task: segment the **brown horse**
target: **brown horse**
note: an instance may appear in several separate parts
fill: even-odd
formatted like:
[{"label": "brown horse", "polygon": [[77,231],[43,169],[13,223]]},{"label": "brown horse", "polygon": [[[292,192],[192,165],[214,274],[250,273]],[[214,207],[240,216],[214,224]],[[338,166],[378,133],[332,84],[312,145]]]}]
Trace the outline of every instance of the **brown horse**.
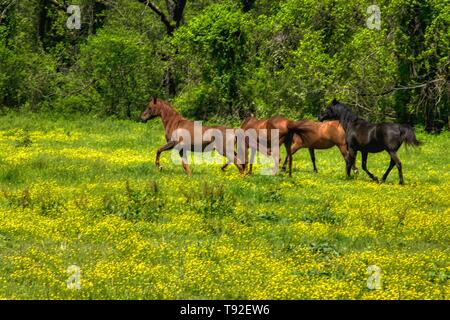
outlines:
[{"label": "brown horse", "polygon": [[[203,152],[211,148],[227,158],[230,163],[233,162],[242,174],[245,168],[237,158],[236,152],[234,150],[236,137],[234,135],[234,130],[221,126],[198,126],[193,122],[186,119],[176,112],[174,108],[168,103],[155,97],[149,103],[147,108],[141,115],[141,120],[145,122],[156,117],[161,117],[165,132],[166,144],[157,150],[155,163],[158,169],[161,170],[160,161],[160,156],[162,152],[176,148],[179,152],[185,172],[189,175],[191,174],[187,158],[187,151],[192,151]],[[226,147],[232,145],[231,149]]]},{"label": "brown horse", "polygon": [[[347,149],[347,145],[345,139],[345,132],[339,121],[316,122],[307,120],[301,120],[288,125],[288,129],[292,135],[291,156],[297,152],[300,148],[308,148],[314,171],[317,172],[314,149],[328,149],[334,146],[337,146],[343,157],[346,162],[348,161],[349,153]],[[287,155],[282,168],[283,173],[286,169],[286,165],[289,160]],[[353,163],[353,169],[356,173],[358,170]],[[296,134],[299,130],[302,135]],[[305,131],[306,126],[309,130]]]},{"label": "brown horse", "polygon": [[[254,160],[257,149],[266,155],[270,155],[273,159],[275,163],[272,174],[276,175],[280,161],[279,148],[273,148],[274,145],[278,146],[285,145],[287,155],[285,162],[289,161],[289,176],[291,176],[292,159],[291,154],[291,144],[293,139],[289,135],[289,131],[288,126],[294,124],[294,122],[281,116],[274,116],[265,120],[259,120],[252,115],[243,121],[240,128],[244,131],[246,141],[245,142],[245,147],[246,151],[245,158],[245,167],[249,164],[249,169],[248,174],[252,174]],[[310,127],[299,125],[295,127],[295,136],[302,140],[307,140],[306,133]],[[272,131],[278,131],[278,137],[277,141],[272,141]],[[256,133],[256,138],[249,138],[248,130],[254,130]],[[250,163],[248,160],[248,148],[251,148],[251,156]],[[222,167],[222,171],[227,167],[229,162]]]}]

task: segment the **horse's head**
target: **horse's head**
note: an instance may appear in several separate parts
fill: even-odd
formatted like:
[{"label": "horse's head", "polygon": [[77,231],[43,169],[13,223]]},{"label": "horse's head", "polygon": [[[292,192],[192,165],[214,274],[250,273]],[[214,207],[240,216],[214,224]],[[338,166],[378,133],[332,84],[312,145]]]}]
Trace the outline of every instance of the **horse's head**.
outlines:
[{"label": "horse's head", "polygon": [[155,97],[153,97],[151,101],[149,103],[146,109],[141,115],[141,121],[145,123],[146,122],[152,119],[161,115],[160,107],[159,106],[159,102],[157,98]]},{"label": "horse's head", "polygon": [[340,104],[335,98],[332,103],[326,108],[318,118],[319,121],[330,120],[339,120],[340,116],[339,106]]}]

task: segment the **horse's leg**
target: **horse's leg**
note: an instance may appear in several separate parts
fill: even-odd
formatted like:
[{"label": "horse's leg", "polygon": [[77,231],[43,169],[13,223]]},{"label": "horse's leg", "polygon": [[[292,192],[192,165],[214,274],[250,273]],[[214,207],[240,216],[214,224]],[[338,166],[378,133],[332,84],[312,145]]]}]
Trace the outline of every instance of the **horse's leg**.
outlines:
[{"label": "horse's leg", "polygon": [[399,176],[399,184],[403,185],[404,183],[404,181],[402,171],[402,164],[396,153],[396,151],[389,151],[389,153],[391,157],[391,161],[393,160],[395,163],[397,167]]},{"label": "horse's leg", "polygon": [[[292,140],[291,142],[288,138],[287,141],[284,142],[284,146],[286,149],[286,158],[284,161],[283,167],[285,167],[287,160],[289,163],[289,177],[292,177]],[[284,171],[282,167],[282,172],[286,171],[285,170]],[[281,160],[279,156],[278,158],[280,160]]]},{"label": "horse's leg", "polygon": [[381,180],[381,181],[383,184],[386,180],[389,174],[395,165],[395,162],[391,156],[391,158],[390,163],[388,168],[384,175],[383,176]]},{"label": "horse's leg", "polygon": [[233,161],[234,164],[238,169],[241,174],[244,174],[245,172],[245,165],[243,165],[239,164],[239,162],[238,157],[236,152],[234,152],[234,156]]},{"label": "horse's leg", "polygon": [[180,156],[182,161],[182,165],[185,172],[190,176],[192,175],[190,168],[188,164],[187,156],[187,152],[183,149],[179,151]]},{"label": "horse's leg", "polygon": [[256,149],[255,148],[251,148],[250,161],[249,165],[249,169],[248,174],[251,175],[252,175],[252,173],[253,165],[256,153]]},{"label": "horse's leg", "polygon": [[368,152],[366,152],[362,151],[362,167],[364,171],[368,174],[371,179],[377,182],[378,182],[378,178],[373,175],[367,168],[367,164]]},{"label": "horse's leg", "polygon": [[[291,158],[301,147],[301,145],[299,144],[294,142],[294,144],[292,144],[290,153],[291,153]],[[286,157],[283,164],[281,171],[282,172],[284,173],[286,170],[286,169],[289,159],[288,155]],[[286,149],[287,154],[290,154],[287,149]]]},{"label": "horse's leg", "polygon": [[288,162],[289,158],[288,160],[288,155],[286,155],[285,159],[282,166],[281,171],[283,174],[286,170],[286,169]]},{"label": "horse's leg", "polygon": [[289,150],[289,177],[292,177],[292,167],[293,157],[291,152]]},{"label": "horse's leg", "polygon": [[244,166],[243,164],[244,169],[244,173],[246,172],[249,165],[249,147],[247,143],[245,146],[245,147]]},{"label": "horse's leg", "polygon": [[160,171],[162,168],[160,165],[160,156],[162,152],[173,149],[175,147],[176,143],[175,141],[170,141],[165,145],[159,148],[157,151],[156,157],[155,164]]},{"label": "horse's leg", "polygon": [[226,171],[224,170],[228,167],[229,163],[228,159],[227,158],[227,163],[226,164],[222,166],[221,170],[224,171]]},{"label": "horse's leg", "polygon": [[[346,162],[347,164],[349,157],[349,150],[348,152],[346,144],[339,144],[341,145],[337,145],[341,154]],[[352,166],[352,169],[356,175],[358,173],[358,169],[355,164],[357,162],[355,161]]]},{"label": "horse's leg", "polygon": [[313,165],[313,171],[317,173],[318,171],[316,167],[315,157],[315,153],[313,148],[309,148],[310,157]]},{"label": "horse's leg", "polygon": [[354,149],[349,149],[348,151],[348,155],[346,161],[346,172],[348,177],[350,177],[351,168],[353,167],[356,160],[357,151],[353,150]]},{"label": "horse's leg", "polygon": [[[287,159],[289,162],[289,177],[292,177],[292,149],[289,142],[287,142],[284,144],[286,148],[286,158],[285,163]],[[279,156],[278,158],[279,160],[277,161],[281,160]]]}]

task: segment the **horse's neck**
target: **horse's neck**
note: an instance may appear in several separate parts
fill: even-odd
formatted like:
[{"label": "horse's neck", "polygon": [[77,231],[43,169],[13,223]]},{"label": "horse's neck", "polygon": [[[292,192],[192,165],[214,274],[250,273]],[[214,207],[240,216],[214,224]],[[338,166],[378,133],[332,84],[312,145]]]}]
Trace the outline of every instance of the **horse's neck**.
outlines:
[{"label": "horse's neck", "polygon": [[351,126],[354,121],[361,119],[357,115],[353,114],[350,110],[348,110],[343,114],[342,114],[340,118],[340,122],[345,131],[347,132],[347,129]]},{"label": "horse's neck", "polygon": [[162,108],[161,115],[162,122],[165,129],[168,134],[169,134],[173,133],[168,131],[172,131],[177,128],[173,125],[183,119],[185,119],[172,108],[168,106],[164,105]]}]

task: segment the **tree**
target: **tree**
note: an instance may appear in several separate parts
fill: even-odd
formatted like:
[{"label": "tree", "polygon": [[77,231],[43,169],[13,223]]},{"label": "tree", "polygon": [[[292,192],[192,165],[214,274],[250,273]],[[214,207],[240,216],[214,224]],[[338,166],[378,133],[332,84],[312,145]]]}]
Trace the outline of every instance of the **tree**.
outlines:
[{"label": "tree", "polygon": [[[141,3],[143,3],[146,7],[150,8],[153,12],[159,16],[166,29],[166,32],[169,37],[173,36],[174,31],[183,23],[183,14],[186,4],[187,0],[165,0],[167,10],[169,14],[164,13],[158,6],[151,1],[145,0],[137,0]],[[164,59],[169,62],[166,68],[164,75],[163,83],[166,89],[166,94],[170,97],[174,97],[176,94],[176,83],[174,75],[173,66],[170,62],[172,57],[168,54],[164,55]]]}]

